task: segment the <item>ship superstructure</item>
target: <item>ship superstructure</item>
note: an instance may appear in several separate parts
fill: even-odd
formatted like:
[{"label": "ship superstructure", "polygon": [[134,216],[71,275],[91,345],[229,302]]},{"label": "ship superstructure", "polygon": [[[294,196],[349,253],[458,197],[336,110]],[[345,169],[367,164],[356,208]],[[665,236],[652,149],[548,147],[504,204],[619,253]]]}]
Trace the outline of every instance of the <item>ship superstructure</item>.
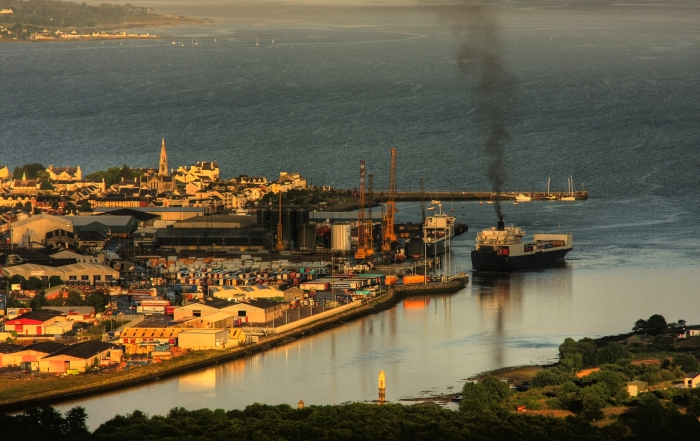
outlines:
[{"label": "ship superstructure", "polygon": [[531,241],[524,240],[525,231],[514,225],[506,226],[503,215],[499,220],[497,226],[483,231],[477,234],[475,248],[471,253],[473,269],[483,271],[502,271],[535,267],[553,264],[563,261],[567,253],[573,249],[573,233],[536,233]]}]

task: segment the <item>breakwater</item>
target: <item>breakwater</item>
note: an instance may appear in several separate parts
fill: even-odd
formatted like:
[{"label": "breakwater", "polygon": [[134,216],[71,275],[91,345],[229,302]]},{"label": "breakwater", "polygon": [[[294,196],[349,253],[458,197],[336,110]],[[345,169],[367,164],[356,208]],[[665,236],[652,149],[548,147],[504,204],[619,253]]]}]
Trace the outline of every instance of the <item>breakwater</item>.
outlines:
[{"label": "breakwater", "polygon": [[[529,195],[533,201],[537,200],[541,200],[548,195],[548,192],[526,191],[508,192],[497,194],[493,192],[475,191],[426,191],[423,193],[416,191],[397,191],[395,197],[396,201],[419,201],[423,200],[427,201],[431,200],[448,201],[452,200],[459,201],[477,201],[500,200],[502,201],[515,200],[516,195],[520,194]],[[578,200],[587,200],[589,196],[588,191],[574,191],[573,196]],[[567,192],[549,192],[550,195],[554,195],[558,200],[564,197],[571,195]],[[381,195],[383,196],[372,198],[376,201],[380,201],[381,198],[386,199],[386,194]]]}]

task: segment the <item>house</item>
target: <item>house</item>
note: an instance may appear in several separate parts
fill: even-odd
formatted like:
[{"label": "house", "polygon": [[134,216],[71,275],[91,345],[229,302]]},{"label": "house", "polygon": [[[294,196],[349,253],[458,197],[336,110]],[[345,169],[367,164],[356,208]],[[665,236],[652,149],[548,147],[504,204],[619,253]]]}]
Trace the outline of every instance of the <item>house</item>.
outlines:
[{"label": "house", "polygon": [[648,391],[648,383],[643,381],[636,380],[634,381],[630,381],[626,383],[626,387],[627,391],[631,397],[636,397],[640,393]]},{"label": "house", "polygon": [[46,333],[45,328],[59,321],[63,321],[62,312],[49,309],[43,309],[38,311],[34,311],[23,314],[5,322],[5,331],[14,331],[19,335],[42,335]]},{"label": "house", "polygon": [[694,325],[690,326],[686,326],[685,328],[686,334],[686,338],[695,337],[700,336],[700,325]]},{"label": "house", "polygon": [[698,387],[699,384],[700,386],[700,372],[692,372],[686,374],[683,379],[683,382],[686,388],[694,388]]},{"label": "house", "polygon": [[44,357],[39,360],[39,369],[41,372],[64,373],[71,369],[80,372],[84,372],[94,366],[98,366],[102,359],[109,358],[111,350],[115,345],[95,340],[86,341],[65,347]]},{"label": "house", "polygon": [[39,369],[38,361],[42,358],[66,347],[66,345],[52,341],[45,341],[42,342],[31,344],[16,351],[5,354],[0,352],[0,367],[19,367],[21,363],[31,363],[34,367],[34,371]]},{"label": "house", "polygon": [[50,181],[78,181],[82,180],[82,172],[80,166],[74,167],[54,167],[53,165],[49,165],[46,171],[48,173]]},{"label": "house", "polygon": [[180,333],[178,339],[178,347],[194,350],[206,350],[215,349],[222,350],[229,346],[229,333],[228,329],[191,329]]}]

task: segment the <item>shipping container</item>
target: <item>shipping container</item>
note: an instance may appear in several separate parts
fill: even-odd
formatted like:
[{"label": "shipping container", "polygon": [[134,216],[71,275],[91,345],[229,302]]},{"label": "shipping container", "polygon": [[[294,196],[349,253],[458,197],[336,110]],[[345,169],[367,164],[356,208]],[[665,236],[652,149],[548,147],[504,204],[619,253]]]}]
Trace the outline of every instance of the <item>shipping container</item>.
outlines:
[{"label": "shipping container", "polygon": [[425,282],[425,276],[423,275],[413,275],[411,276],[405,276],[403,277],[403,281],[404,285],[423,283]]}]

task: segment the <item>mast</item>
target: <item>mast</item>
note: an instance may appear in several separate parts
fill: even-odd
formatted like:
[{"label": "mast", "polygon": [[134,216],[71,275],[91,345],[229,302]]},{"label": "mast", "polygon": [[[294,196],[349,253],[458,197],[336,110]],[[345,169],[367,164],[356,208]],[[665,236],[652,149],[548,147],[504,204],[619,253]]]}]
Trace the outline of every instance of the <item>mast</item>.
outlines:
[{"label": "mast", "polygon": [[395,214],[397,212],[395,199],[396,187],[396,148],[392,146],[391,153],[391,159],[389,185],[389,192],[387,204],[386,203],[387,209],[384,220],[384,231],[382,247],[382,251],[386,253],[390,252],[392,243],[396,242],[396,236],[394,228]]}]

